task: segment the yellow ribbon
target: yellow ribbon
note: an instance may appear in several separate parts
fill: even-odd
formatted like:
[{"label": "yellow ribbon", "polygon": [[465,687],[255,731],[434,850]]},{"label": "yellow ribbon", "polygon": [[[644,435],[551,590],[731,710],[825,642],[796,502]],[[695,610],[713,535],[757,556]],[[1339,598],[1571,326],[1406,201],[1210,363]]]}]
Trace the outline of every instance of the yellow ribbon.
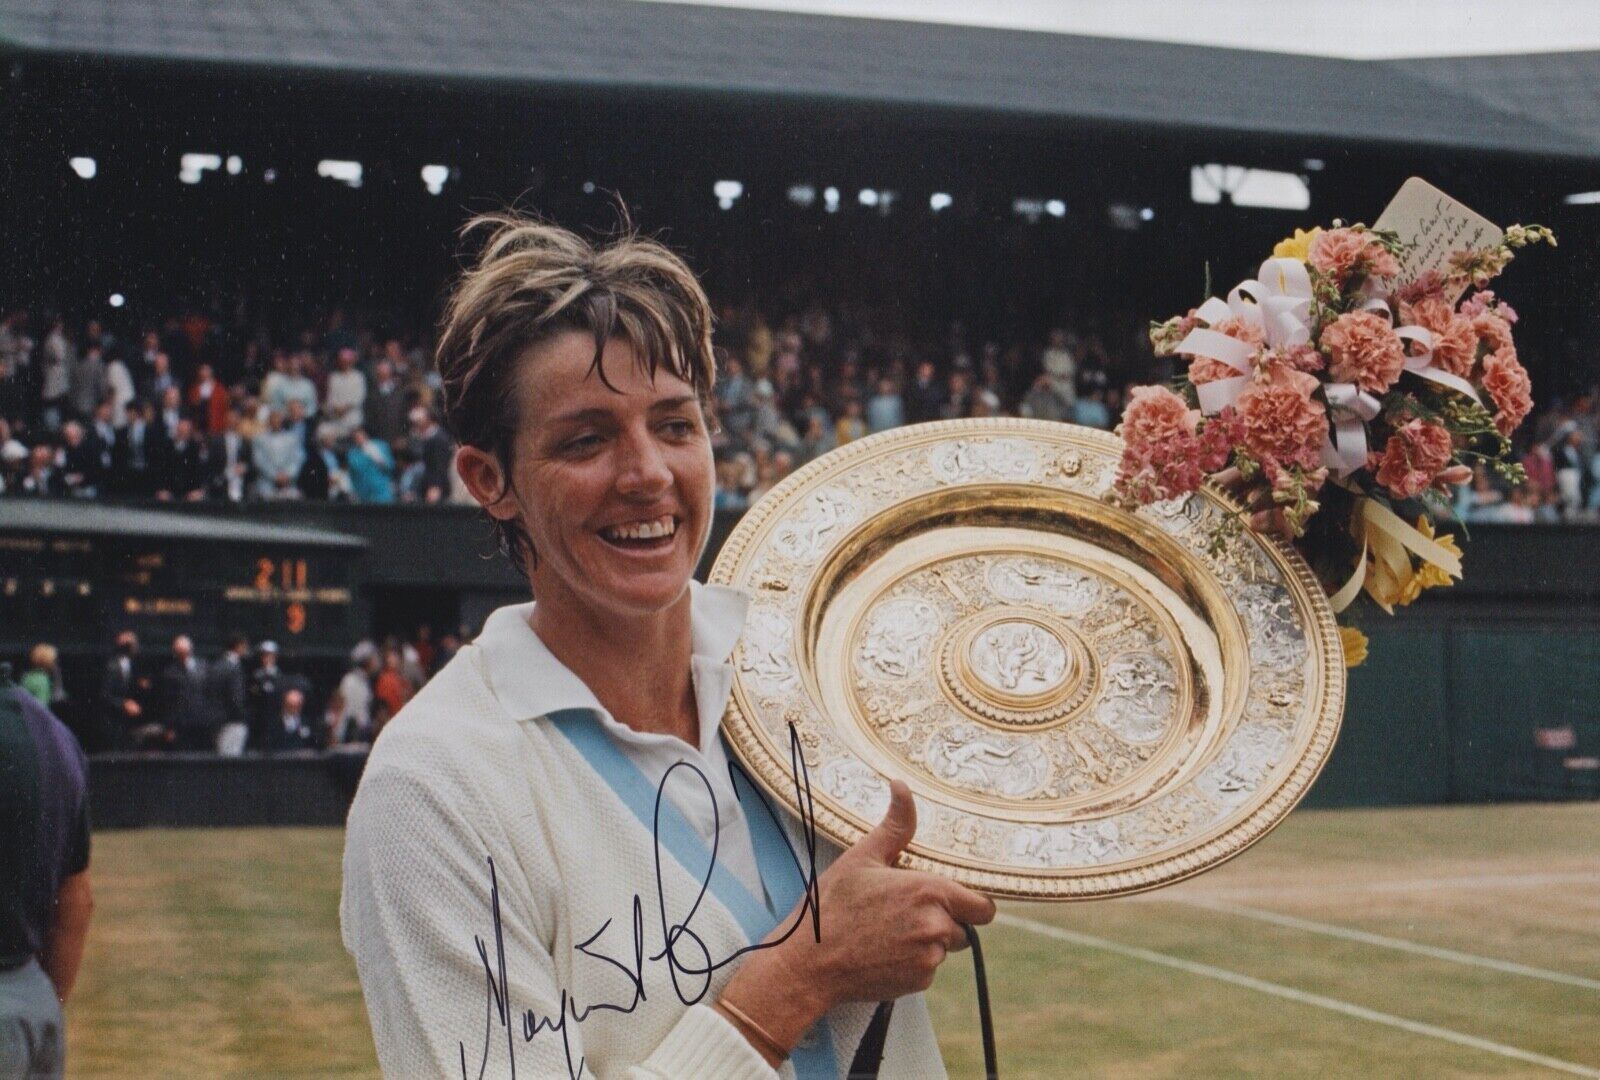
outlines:
[{"label": "yellow ribbon", "polygon": [[[1342,612],[1352,603],[1366,583],[1369,552],[1396,581],[1408,581],[1413,572],[1409,551],[1454,578],[1462,577],[1462,566],[1458,555],[1408,524],[1385,505],[1370,498],[1358,499],[1357,516],[1362,532],[1362,552],[1351,577],[1329,600],[1334,613]],[[1373,599],[1387,614],[1393,614],[1392,605],[1374,595]]]}]

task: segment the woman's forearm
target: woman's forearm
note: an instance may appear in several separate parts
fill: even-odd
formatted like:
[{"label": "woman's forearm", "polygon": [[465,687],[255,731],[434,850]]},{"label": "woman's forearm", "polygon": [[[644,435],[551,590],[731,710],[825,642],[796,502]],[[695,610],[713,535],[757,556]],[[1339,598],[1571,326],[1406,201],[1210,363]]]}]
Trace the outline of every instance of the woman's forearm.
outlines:
[{"label": "woman's forearm", "polygon": [[93,904],[88,870],[65,879],[58,893],[55,914],[41,959],[43,968],[55,987],[58,999],[65,1004],[75,983],[84,950]]}]

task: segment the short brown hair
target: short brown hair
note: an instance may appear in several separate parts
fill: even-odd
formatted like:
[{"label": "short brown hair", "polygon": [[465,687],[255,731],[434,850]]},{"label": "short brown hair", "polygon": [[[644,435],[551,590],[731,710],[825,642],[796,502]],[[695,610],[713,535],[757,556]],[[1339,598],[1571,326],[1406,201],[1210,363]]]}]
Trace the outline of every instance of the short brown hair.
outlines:
[{"label": "short brown hair", "polygon": [[[715,380],[711,308],[704,291],[686,262],[658,241],[638,235],[625,220],[619,234],[595,244],[564,228],[513,212],[475,216],[462,229],[464,239],[486,230],[489,234],[475,261],[453,284],[441,321],[435,359],[441,383],[444,425],[458,443],[489,451],[499,460],[509,489],[513,482],[511,458],[520,421],[515,382],[527,351],[571,330],[593,335],[595,347],[592,371],[613,390],[601,362],[606,344],[615,337],[626,340],[651,378],[661,366],[692,386],[709,418],[708,400]],[[520,521],[496,521],[502,549],[525,575],[537,557]]]}]

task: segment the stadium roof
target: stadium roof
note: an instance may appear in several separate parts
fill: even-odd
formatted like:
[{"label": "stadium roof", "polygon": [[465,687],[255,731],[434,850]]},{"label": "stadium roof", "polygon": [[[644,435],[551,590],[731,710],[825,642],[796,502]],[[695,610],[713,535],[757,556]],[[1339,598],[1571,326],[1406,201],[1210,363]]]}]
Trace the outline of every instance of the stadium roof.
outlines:
[{"label": "stadium roof", "polygon": [[0,532],[113,535],[211,542],[229,542],[334,548],[365,549],[369,543],[363,538],[328,530],[260,523],[256,521],[141,508],[66,501],[8,498],[0,515]]},{"label": "stadium roof", "polygon": [[1309,137],[1580,158],[1600,158],[1600,52],[1416,61],[1362,61],[1035,32],[626,0],[182,0],[0,0],[0,45],[48,56],[90,56],[577,87],[770,95],[774,97],[965,109],[1123,125],[1157,125],[1206,131]]}]

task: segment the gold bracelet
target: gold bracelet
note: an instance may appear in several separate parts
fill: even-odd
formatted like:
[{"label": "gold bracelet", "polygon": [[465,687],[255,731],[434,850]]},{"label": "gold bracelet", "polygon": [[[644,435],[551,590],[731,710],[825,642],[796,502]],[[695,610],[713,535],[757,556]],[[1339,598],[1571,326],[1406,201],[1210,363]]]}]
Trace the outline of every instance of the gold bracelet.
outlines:
[{"label": "gold bracelet", "polygon": [[724,998],[718,998],[716,1004],[728,1013],[748,1030],[748,1034],[753,1034],[759,1042],[766,1043],[765,1047],[757,1047],[777,1058],[781,1062],[789,1057],[789,1053],[783,1050],[780,1044],[769,1033],[746,1014]]}]

